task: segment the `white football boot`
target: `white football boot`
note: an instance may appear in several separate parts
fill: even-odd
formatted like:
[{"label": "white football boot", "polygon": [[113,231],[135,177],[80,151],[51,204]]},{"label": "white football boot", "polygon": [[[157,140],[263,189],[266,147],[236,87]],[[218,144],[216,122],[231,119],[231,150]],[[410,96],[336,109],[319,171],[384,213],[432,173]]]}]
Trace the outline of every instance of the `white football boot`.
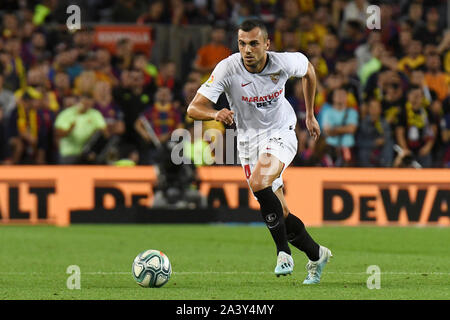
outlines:
[{"label": "white football boot", "polygon": [[278,255],[277,262],[277,264],[274,271],[276,276],[278,277],[281,275],[285,276],[292,273],[293,272],[294,262],[292,256],[283,251],[280,251]]},{"label": "white football boot", "polygon": [[320,257],[318,261],[309,261],[306,266],[306,270],[308,271],[308,274],[306,278],[303,283],[304,284],[315,284],[320,283],[321,276],[323,269],[329,260],[332,256],[332,255],[331,251],[327,248],[322,246],[320,246],[319,251],[319,257]]}]

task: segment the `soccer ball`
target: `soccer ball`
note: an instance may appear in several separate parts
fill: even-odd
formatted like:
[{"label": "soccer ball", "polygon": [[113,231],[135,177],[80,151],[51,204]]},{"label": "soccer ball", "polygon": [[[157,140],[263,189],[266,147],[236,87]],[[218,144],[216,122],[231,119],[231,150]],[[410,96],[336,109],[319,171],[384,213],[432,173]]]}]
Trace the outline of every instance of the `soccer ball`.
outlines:
[{"label": "soccer ball", "polygon": [[147,250],[137,255],[132,264],[132,273],[135,280],[140,286],[145,287],[160,287],[168,282],[172,273],[172,270],[170,262],[168,258],[165,254],[160,251],[156,250]]}]

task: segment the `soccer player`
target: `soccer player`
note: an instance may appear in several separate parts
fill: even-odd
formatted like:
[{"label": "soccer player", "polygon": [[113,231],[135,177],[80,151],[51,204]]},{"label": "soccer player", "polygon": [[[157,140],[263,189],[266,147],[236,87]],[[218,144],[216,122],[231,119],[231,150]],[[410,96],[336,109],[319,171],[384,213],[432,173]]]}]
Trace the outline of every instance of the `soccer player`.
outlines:
[{"label": "soccer player", "polygon": [[[189,116],[196,120],[216,120],[228,125],[236,123],[239,156],[250,188],[260,204],[262,216],[272,236],[277,248],[277,264],[274,271],[277,276],[293,273],[294,263],[288,243],[305,252],[309,259],[307,266],[308,274],[303,284],[319,283],[322,271],[331,256],[330,250],[317,244],[310,236],[301,220],[289,212],[283,193],[282,173],[295,157],[297,146],[297,138],[295,133],[296,117],[294,110],[285,97],[285,82],[292,77],[301,77],[307,110],[306,125],[309,132],[316,140],[320,134],[320,128],[314,116],[314,101],[316,86],[316,78],[313,66],[303,54],[298,52],[292,53],[288,52],[280,53],[268,51],[270,43],[265,25],[258,20],[243,21],[238,30],[238,41],[239,51],[218,63],[210,77],[198,90],[187,111]],[[230,109],[224,108],[218,111],[211,106],[211,102],[215,103],[224,91],[230,105]]]}]

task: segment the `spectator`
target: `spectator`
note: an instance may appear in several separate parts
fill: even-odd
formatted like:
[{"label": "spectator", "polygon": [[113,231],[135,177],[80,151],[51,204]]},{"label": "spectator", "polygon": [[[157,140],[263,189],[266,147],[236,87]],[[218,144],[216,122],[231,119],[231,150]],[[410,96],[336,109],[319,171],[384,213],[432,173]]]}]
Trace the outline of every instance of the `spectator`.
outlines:
[{"label": "spectator", "polygon": [[[409,84],[412,85],[421,87],[425,98],[429,101],[433,100],[432,95],[432,91],[428,86],[426,81],[425,80],[425,67],[420,67],[416,69],[415,69],[411,72],[409,77],[408,80],[409,80]],[[436,94],[435,97],[436,99]]]},{"label": "spectator", "polygon": [[443,163],[443,167],[450,168],[450,110],[447,105],[447,111],[444,115],[444,118],[442,119],[440,124],[441,128],[441,135],[442,141],[444,145],[444,152]]},{"label": "spectator", "polygon": [[317,43],[310,43],[307,55],[308,54],[310,61],[313,65],[315,68],[316,74],[320,80],[324,79],[328,74],[328,68],[327,64],[325,60],[322,56],[322,51],[320,45]]},{"label": "spectator", "polygon": [[[182,122],[180,114],[174,105],[172,94],[169,88],[165,87],[159,87],[156,93],[155,101],[152,106],[146,109],[139,117],[136,121],[135,126],[136,130],[143,139],[148,143],[152,143],[153,147],[150,151],[149,162],[154,163],[156,152],[156,148],[160,143],[165,144],[170,138],[171,133],[176,129],[182,127]],[[153,137],[151,130],[153,130],[155,134]],[[159,142],[159,143],[155,141],[155,136]]]},{"label": "spectator", "polygon": [[362,66],[358,74],[362,85],[363,85],[366,97],[373,95],[375,90],[380,90],[382,87],[379,82],[379,76],[382,72],[390,70],[391,71],[397,71],[398,60],[387,51],[382,43],[376,43],[373,47],[372,54],[373,56],[371,60]]},{"label": "spectator", "polygon": [[371,52],[373,47],[377,44],[381,43],[381,33],[376,30],[372,30],[368,36],[368,38],[367,42],[362,44],[356,48],[355,55],[357,57],[358,65],[358,69],[359,71],[362,67],[362,66],[369,62],[373,57],[372,52]]},{"label": "spectator", "polygon": [[340,46],[340,55],[345,57],[352,56],[358,47],[365,42],[365,35],[363,31],[363,26],[359,20],[350,20],[346,22],[346,23],[343,35],[341,39]]},{"label": "spectator", "polygon": [[395,53],[396,57],[400,59],[405,56],[406,56],[408,52],[408,48],[410,43],[413,39],[413,32],[410,30],[401,30],[399,33],[399,40]]},{"label": "spectator", "polygon": [[314,14],[314,21],[315,21],[320,25],[326,28],[327,29],[327,33],[331,30],[335,31],[334,30],[334,28],[332,24],[331,12],[328,4],[319,4],[315,10],[315,12],[311,12]]},{"label": "spectator", "polygon": [[7,68],[10,68],[13,75],[17,77],[18,83],[14,84],[17,85],[12,89],[16,91],[20,87],[22,88],[26,86],[26,67],[24,62],[21,56],[21,38],[12,36],[6,40],[5,49],[9,55],[8,57],[9,59]]},{"label": "spectator", "polygon": [[79,103],[62,111],[56,118],[55,123],[56,136],[59,148],[59,163],[64,165],[73,164],[80,164],[95,160],[93,157],[93,150],[85,147],[92,146],[92,138],[99,139],[96,133],[100,131],[105,135],[107,135],[106,129],[107,127],[105,120],[100,112],[93,108],[95,102],[90,92],[83,92]]},{"label": "spectator", "polygon": [[230,55],[231,51],[228,46],[225,45],[226,35],[225,29],[218,27],[214,27],[211,33],[211,41],[206,45],[201,47],[197,52],[197,56],[194,63],[194,68],[201,72],[207,78],[214,68],[218,62],[219,62]]},{"label": "spectator", "polygon": [[347,103],[349,107],[357,109],[359,108],[360,100],[360,87],[361,87],[359,79],[356,74],[357,70],[357,62],[355,58],[339,58],[336,64],[336,72],[342,75],[343,85],[346,89],[348,93]]},{"label": "spectator", "polygon": [[339,40],[336,34],[332,33],[327,33],[324,37],[322,54],[327,64],[328,71],[331,72],[329,73],[334,72],[335,68],[335,64],[337,60],[338,54],[338,49],[340,45]]},{"label": "spectator", "polygon": [[289,31],[296,30],[291,25],[290,21],[284,17],[279,17],[275,23],[274,27],[273,36],[273,40],[271,41],[271,45],[272,45],[275,51],[281,51],[284,49],[285,45],[283,40],[283,34]]},{"label": "spectator", "polygon": [[112,97],[111,84],[105,81],[100,81],[95,84],[93,95],[95,101],[94,108],[100,112],[105,120],[107,126],[106,129],[108,141],[99,141],[97,145],[98,155],[96,159],[96,163],[112,163],[120,158],[119,146],[120,144],[121,138],[125,131],[125,125],[123,119],[123,113],[114,101]]},{"label": "spectator", "polygon": [[432,167],[440,167],[444,166],[444,161],[446,149],[446,143],[443,138],[444,138],[442,130],[445,130],[445,116],[443,106],[443,102],[436,98],[436,92],[432,92],[432,96],[430,105],[428,109],[430,119],[434,126],[436,130],[436,137],[435,142],[431,151],[433,162]]},{"label": "spectator", "polygon": [[133,59],[133,48],[134,46],[132,42],[129,38],[122,38],[117,42],[115,55],[112,58],[111,62],[116,71],[120,71],[128,69],[131,67]]},{"label": "spectator", "polygon": [[164,1],[159,0],[157,1],[152,1],[148,8],[147,12],[143,14],[137,19],[137,23],[139,24],[156,23],[167,23],[168,19],[165,8]]},{"label": "spectator", "polygon": [[424,21],[422,19],[423,13],[423,9],[422,2],[417,0],[418,1],[412,1],[409,6],[407,16],[402,19],[402,20],[407,21],[411,24],[412,30],[413,31],[418,30],[424,27],[425,25]]},{"label": "spectator", "polygon": [[326,142],[329,148],[330,153],[336,166],[347,166],[351,164],[353,160],[352,149],[355,145],[355,135],[358,125],[358,114],[354,109],[347,107],[347,90],[343,88],[338,88],[333,93],[333,107],[327,110],[327,111],[323,116],[323,123],[324,133],[326,136]]},{"label": "spectator", "polygon": [[148,61],[148,59],[145,53],[136,53],[134,56],[133,64],[133,68],[136,69],[142,70],[144,73],[145,80],[145,84],[146,86],[151,85],[155,85],[156,81],[158,77],[158,70],[156,66]]},{"label": "spectator", "polygon": [[74,81],[74,93],[79,95],[84,92],[91,91],[95,85],[96,81],[100,80],[97,77],[95,72],[91,70],[86,70],[88,71],[83,71]]},{"label": "spectator", "polygon": [[95,50],[96,48],[94,42],[94,30],[89,28],[83,28],[76,32],[73,37],[73,44],[76,49],[77,47],[78,53],[80,56],[84,56],[88,54],[90,52]]},{"label": "spectator", "polygon": [[189,24],[189,19],[186,13],[185,6],[185,1],[181,0],[171,0],[170,3],[170,9],[171,17],[170,21],[172,25],[176,26]]},{"label": "spectator", "polygon": [[83,70],[81,65],[78,61],[79,52],[77,48],[66,48],[56,55],[52,67],[52,73],[54,74],[59,71],[66,72],[69,76],[71,84],[77,76],[78,77],[81,74]]},{"label": "spectator", "polygon": [[317,108],[316,112],[318,112],[317,119],[323,132],[323,120],[324,116],[332,106],[333,96],[333,92],[337,89],[343,87],[344,79],[343,75],[337,73],[333,73],[328,76],[325,80],[324,87],[320,85],[318,87],[318,92],[316,96]]},{"label": "spectator", "polygon": [[449,80],[449,76],[442,71],[441,64],[441,57],[436,53],[430,54],[432,55],[427,55],[426,60],[426,65],[427,71],[424,77],[425,82],[429,89],[433,90],[437,93],[437,97],[441,102],[448,96],[449,90],[448,91]]},{"label": "spectator", "polygon": [[413,70],[418,68],[425,64],[425,58],[422,52],[422,44],[418,39],[414,39],[409,43],[407,55],[401,58],[398,63],[398,69],[408,74]]},{"label": "spectator", "polygon": [[343,17],[341,26],[344,27],[347,22],[352,20],[356,20],[363,24],[365,24],[367,19],[367,8],[369,4],[367,1],[363,0],[354,0],[348,2],[343,11]]},{"label": "spectator", "polygon": [[95,53],[95,68],[96,76],[99,81],[104,81],[108,82],[113,86],[117,86],[118,82],[117,73],[113,69],[111,63],[111,54],[107,49],[103,48],[98,48]]},{"label": "spectator", "polygon": [[62,108],[64,108],[64,98],[72,95],[73,91],[70,83],[70,79],[68,74],[64,72],[60,71],[55,74],[54,79],[53,86],[55,95],[59,105]]},{"label": "spectator", "polygon": [[17,106],[10,114],[7,128],[8,146],[10,149],[8,153],[9,157],[6,162],[8,164],[44,164],[48,147],[48,132],[43,122],[43,117],[42,110],[39,110],[39,101],[42,97],[41,93],[35,92],[33,96],[28,93],[23,94],[18,101]]},{"label": "spectator", "polygon": [[229,29],[230,25],[231,11],[230,13],[229,1],[225,0],[215,0],[212,7],[213,11],[213,19],[215,26],[222,28],[226,29],[225,30]]},{"label": "spectator", "polygon": [[315,22],[312,14],[308,13],[305,13],[300,16],[298,20],[299,30],[299,37],[300,49],[303,51],[307,51],[309,43],[319,43],[322,48],[324,38],[328,31],[324,26]]},{"label": "spectator", "polygon": [[410,154],[424,167],[430,167],[432,164],[432,158],[431,153],[435,140],[436,129],[434,124],[432,123],[427,111],[424,106],[424,98],[422,89],[417,86],[411,86],[408,92],[407,99],[405,106],[402,110],[400,117],[400,122],[396,129],[396,138],[398,145],[402,148],[405,153]]},{"label": "spectator", "polygon": [[169,88],[174,96],[174,100],[178,102],[181,100],[181,88],[182,88],[181,84],[176,77],[176,65],[174,61],[168,61],[162,62],[156,81],[156,85],[159,87],[165,87]]},{"label": "spectator", "polygon": [[33,95],[38,91],[42,97],[45,108],[51,110],[55,112],[58,111],[59,107],[57,98],[54,92],[50,90],[50,83],[45,74],[45,70],[41,67],[35,66],[27,72],[27,85],[24,87],[17,90],[14,94],[17,101],[26,93]]},{"label": "spectator", "polygon": [[176,26],[189,24],[189,22],[185,9],[185,1],[181,0],[172,0],[170,1],[170,5],[171,21],[170,19],[171,24]]},{"label": "spectator", "polygon": [[19,22],[17,16],[13,13],[5,13],[2,18],[3,18],[2,29],[3,29],[2,36],[2,37],[7,38],[15,37],[18,36],[19,26]]},{"label": "spectator", "polygon": [[283,12],[282,16],[286,18],[289,24],[289,25],[294,26],[297,22],[298,17],[300,14],[300,8],[299,1],[293,0],[285,0],[287,1],[283,1],[282,6],[283,4]]},{"label": "spectator", "polygon": [[16,104],[13,92],[5,88],[4,87],[4,77],[1,71],[0,74],[0,104],[2,107],[2,111],[1,109],[3,119],[7,119],[12,110],[15,108],[15,104]]},{"label": "spectator", "polygon": [[94,88],[93,97],[95,102],[94,109],[98,110],[102,115],[106,123],[107,127],[107,132],[109,137],[114,136],[118,136],[122,135],[125,131],[125,125],[123,119],[123,114],[119,107],[114,103],[112,95],[111,86],[109,82],[101,81],[96,83]]},{"label": "spectator", "polygon": [[31,42],[27,48],[25,45],[22,51],[23,52],[22,56],[25,56],[24,62],[28,68],[42,61],[47,60],[51,58],[51,53],[47,49],[47,42],[45,34],[42,32],[38,32],[34,31],[31,36]]},{"label": "spectator", "polygon": [[187,77],[186,82],[191,82],[202,83],[202,74],[199,72],[194,70],[190,72]]},{"label": "spectator", "polygon": [[62,107],[60,111],[61,111],[78,103],[78,99],[79,101],[78,96],[74,95],[67,95],[69,96],[64,96],[63,101]]},{"label": "spectator", "polygon": [[443,63],[443,68],[446,73],[450,73],[450,32],[448,31],[447,30],[441,42],[436,48],[437,53],[443,58],[442,65]]},{"label": "spectator", "polygon": [[55,1],[47,0],[43,0],[42,3],[37,4],[34,9],[33,22],[35,25],[39,26],[43,24],[47,21],[47,23],[50,19],[51,21],[52,13],[55,9],[57,2]]},{"label": "spectator", "polygon": [[5,163],[6,151],[8,142],[7,141],[6,133],[7,129],[7,119],[5,119],[4,114],[4,108],[0,100],[0,163]]},{"label": "spectator", "polygon": [[442,29],[439,23],[439,13],[435,7],[428,8],[426,15],[426,22],[425,26],[419,27],[414,34],[414,38],[420,40],[423,45],[430,44],[438,45],[441,42],[443,33],[442,34]]},{"label": "spectator", "polygon": [[382,117],[382,111],[381,104],[377,99],[373,98],[368,103],[368,114],[362,119],[357,137],[358,145],[358,164],[363,167],[387,167],[392,164],[393,144],[389,123]]},{"label": "spectator", "polygon": [[249,19],[253,19],[257,18],[254,11],[255,11],[253,6],[252,3],[248,3],[244,2],[240,3],[238,1],[235,5],[235,9],[232,14],[231,20],[234,27],[238,27],[242,22]]},{"label": "spectator", "polygon": [[292,28],[282,33],[281,37],[282,45],[284,51],[292,52],[299,51],[300,49],[300,38],[297,31]]},{"label": "spectator", "polygon": [[186,10],[190,23],[196,25],[209,25],[213,20],[212,14],[211,13],[208,9],[208,2],[206,1],[188,1],[186,4]]},{"label": "spectator", "polygon": [[383,75],[385,79],[382,87],[384,92],[383,97],[381,101],[382,109],[382,116],[385,120],[390,126],[390,130],[392,134],[395,132],[395,127],[399,124],[400,120],[400,115],[403,108],[406,102],[403,92],[403,88],[400,76],[397,72],[388,71]]},{"label": "spectator", "polygon": [[382,40],[386,47],[391,51],[395,50],[398,45],[398,39],[399,25],[397,21],[393,17],[393,4],[387,1],[381,1],[380,6],[379,4],[381,14],[380,16],[381,22],[380,29]]},{"label": "spectator", "polygon": [[121,158],[127,158],[136,163],[143,163],[144,159],[144,155],[146,147],[141,137],[135,130],[135,123],[140,115],[151,103],[151,93],[145,90],[144,83],[144,75],[141,70],[134,69],[123,71],[121,75],[121,84],[118,89],[114,90],[114,101],[116,101],[122,111],[125,125],[125,132],[122,138],[121,147]]},{"label": "spectator", "polygon": [[[1,69],[4,71],[2,72],[4,79],[4,88],[13,91],[17,90],[20,87],[19,78],[15,70],[15,65],[14,67],[13,61],[10,54],[8,52],[4,51],[0,51],[0,57]],[[1,42],[1,37],[0,39],[0,43],[3,43]]]},{"label": "spectator", "polygon": [[187,109],[190,103],[196,95],[197,91],[201,85],[201,82],[197,81],[190,81],[186,82],[183,88],[183,103],[182,103],[179,111],[180,113],[181,118],[184,123],[189,122],[190,124],[193,120],[187,116]]},{"label": "spectator", "polygon": [[306,108],[304,100],[303,89],[302,83],[301,79],[294,79],[289,83],[289,88],[291,92],[287,95],[287,99],[293,108],[297,116],[298,122],[302,127],[302,129],[306,129],[304,122],[306,118]]}]

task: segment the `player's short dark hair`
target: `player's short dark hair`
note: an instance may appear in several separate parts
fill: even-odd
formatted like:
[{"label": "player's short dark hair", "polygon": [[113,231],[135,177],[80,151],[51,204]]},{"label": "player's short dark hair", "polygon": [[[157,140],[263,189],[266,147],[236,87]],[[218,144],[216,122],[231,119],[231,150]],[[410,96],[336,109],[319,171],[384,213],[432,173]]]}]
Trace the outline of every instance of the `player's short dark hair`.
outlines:
[{"label": "player's short dark hair", "polygon": [[256,28],[259,28],[261,31],[265,40],[268,38],[268,33],[267,29],[265,25],[261,20],[255,19],[249,19],[244,21],[243,21],[238,28],[238,30],[242,30],[246,32],[248,32]]}]

